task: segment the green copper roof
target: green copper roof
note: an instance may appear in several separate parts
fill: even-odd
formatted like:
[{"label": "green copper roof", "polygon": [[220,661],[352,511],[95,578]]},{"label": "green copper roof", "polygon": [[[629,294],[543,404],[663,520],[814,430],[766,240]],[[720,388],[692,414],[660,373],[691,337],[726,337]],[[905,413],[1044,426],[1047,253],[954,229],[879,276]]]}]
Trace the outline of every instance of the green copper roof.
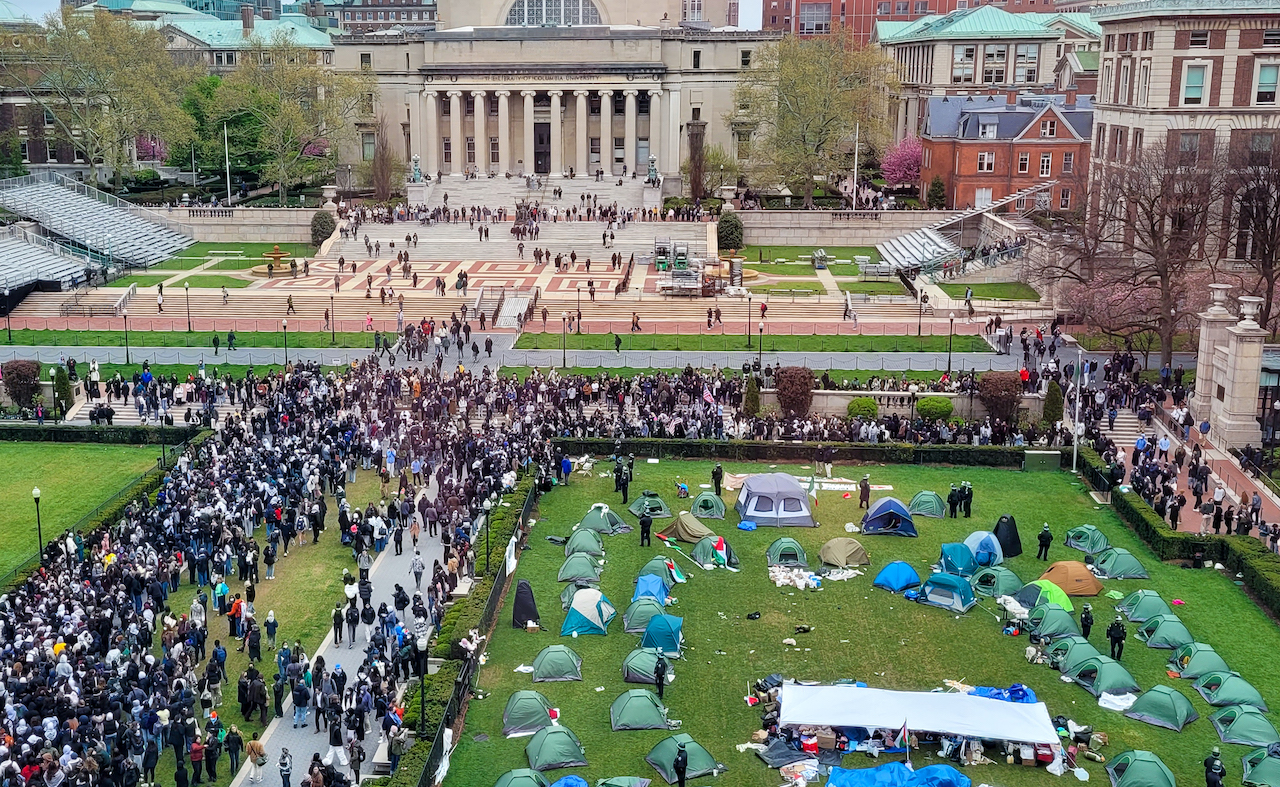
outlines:
[{"label": "green copper roof", "polygon": [[6,26],[25,25],[35,24],[35,20],[27,14],[22,11],[17,5],[7,0],[0,0],[0,25]]},{"label": "green copper roof", "polygon": [[[889,35],[880,37],[880,43],[900,43],[920,41],[963,39],[995,39],[1026,38],[1057,39],[1063,35],[1060,31],[1050,28],[1040,17],[1069,16],[1026,13],[1012,14],[990,5],[984,5],[976,8],[958,10],[945,15],[930,15],[911,22]],[[1088,14],[1080,15],[1088,19]]]},{"label": "green copper roof", "polygon": [[1099,38],[1101,37],[1101,28],[1093,19],[1090,13],[1067,12],[1047,13],[1032,12],[1020,14],[1022,16],[1033,18],[1041,22],[1044,26],[1049,27],[1058,22],[1066,23],[1089,35]]},{"label": "green copper roof", "polygon": [[1099,53],[1095,51],[1077,51],[1073,53],[1083,69],[1087,71],[1097,71],[1099,63]]},{"label": "green copper roof", "polygon": [[[211,47],[228,48],[241,48],[248,45],[240,20],[221,20],[210,18],[187,18],[177,17],[169,20],[169,25],[186,35]],[[311,26],[304,15],[286,14],[277,20],[255,19],[252,34],[265,41],[270,41],[278,31],[288,31],[296,45],[311,48],[331,48],[332,44],[328,34]]]},{"label": "green copper roof", "polygon": [[178,0],[98,0],[86,8],[90,11],[97,9],[104,9],[113,11],[130,10],[136,13],[167,14],[213,18],[212,16],[194,10]]}]

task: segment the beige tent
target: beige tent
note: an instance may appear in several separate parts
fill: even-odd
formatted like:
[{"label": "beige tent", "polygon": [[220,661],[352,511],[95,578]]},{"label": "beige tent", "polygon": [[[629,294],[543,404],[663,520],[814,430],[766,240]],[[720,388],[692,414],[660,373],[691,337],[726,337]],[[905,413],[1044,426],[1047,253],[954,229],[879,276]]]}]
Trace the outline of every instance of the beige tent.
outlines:
[{"label": "beige tent", "polygon": [[682,511],[673,523],[659,533],[663,537],[693,544],[708,536],[715,536],[714,532],[709,529],[688,511]]},{"label": "beige tent", "polygon": [[1053,582],[1069,596],[1095,596],[1102,592],[1103,584],[1084,564],[1078,561],[1059,561],[1052,564],[1049,569],[1039,578]]},{"label": "beige tent", "polygon": [[861,565],[870,565],[869,557],[864,547],[856,539],[845,537],[839,537],[827,541],[822,547],[819,554],[822,563],[838,567],[851,567]]}]

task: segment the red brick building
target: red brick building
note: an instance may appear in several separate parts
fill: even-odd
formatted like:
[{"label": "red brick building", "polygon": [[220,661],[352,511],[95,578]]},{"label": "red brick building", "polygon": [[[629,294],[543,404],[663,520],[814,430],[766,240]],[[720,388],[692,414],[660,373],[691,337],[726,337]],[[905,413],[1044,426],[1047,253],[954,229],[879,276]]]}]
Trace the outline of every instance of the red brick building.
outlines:
[{"label": "red brick building", "polygon": [[1054,12],[1053,0],[1007,0],[1000,2],[987,2],[983,0],[762,0],[762,27],[766,30],[780,30],[801,36],[820,35],[828,32],[836,25],[844,26],[859,43],[869,43],[877,22],[910,22],[931,15],[944,15],[956,10],[988,5],[1013,13],[1024,12]]}]

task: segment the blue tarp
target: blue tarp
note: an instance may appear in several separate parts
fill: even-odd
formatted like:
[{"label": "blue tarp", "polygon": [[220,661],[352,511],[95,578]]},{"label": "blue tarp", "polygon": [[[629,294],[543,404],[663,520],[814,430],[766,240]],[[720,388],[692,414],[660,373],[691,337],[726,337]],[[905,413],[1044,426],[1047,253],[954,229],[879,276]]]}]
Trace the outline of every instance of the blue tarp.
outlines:
[{"label": "blue tarp", "polygon": [[660,576],[647,574],[638,578],[636,582],[636,589],[633,595],[632,602],[644,597],[651,597],[666,605],[669,591],[667,586]]},{"label": "blue tarp", "polygon": [[550,787],[589,787],[588,782],[580,776],[570,775],[562,778],[553,783]]},{"label": "blue tarp", "polygon": [[913,771],[900,762],[890,762],[874,768],[856,769],[832,768],[827,787],[970,787],[971,780],[956,769],[948,765],[932,765]]},{"label": "blue tarp", "polygon": [[873,582],[873,586],[896,593],[909,588],[918,587],[920,583],[920,579],[916,571],[908,564],[902,561],[895,561],[885,566],[877,575]]},{"label": "blue tarp", "polygon": [[973,695],[1011,702],[1024,703],[1034,703],[1038,701],[1034,691],[1022,684],[1013,684],[1007,689],[988,687],[977,687],[969,693]]}]

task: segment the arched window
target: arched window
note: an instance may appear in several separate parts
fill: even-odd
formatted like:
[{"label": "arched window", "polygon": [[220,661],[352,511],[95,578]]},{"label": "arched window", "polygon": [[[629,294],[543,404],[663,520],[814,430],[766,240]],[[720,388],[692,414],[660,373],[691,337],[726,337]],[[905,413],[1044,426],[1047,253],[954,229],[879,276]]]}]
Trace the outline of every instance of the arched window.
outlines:
[{"label": "arched window", "polygon": [[571,25],[596,25],[603,24],[600,15],[592,0],[515,0],[508,14],[506,24],[514,26]]}]

